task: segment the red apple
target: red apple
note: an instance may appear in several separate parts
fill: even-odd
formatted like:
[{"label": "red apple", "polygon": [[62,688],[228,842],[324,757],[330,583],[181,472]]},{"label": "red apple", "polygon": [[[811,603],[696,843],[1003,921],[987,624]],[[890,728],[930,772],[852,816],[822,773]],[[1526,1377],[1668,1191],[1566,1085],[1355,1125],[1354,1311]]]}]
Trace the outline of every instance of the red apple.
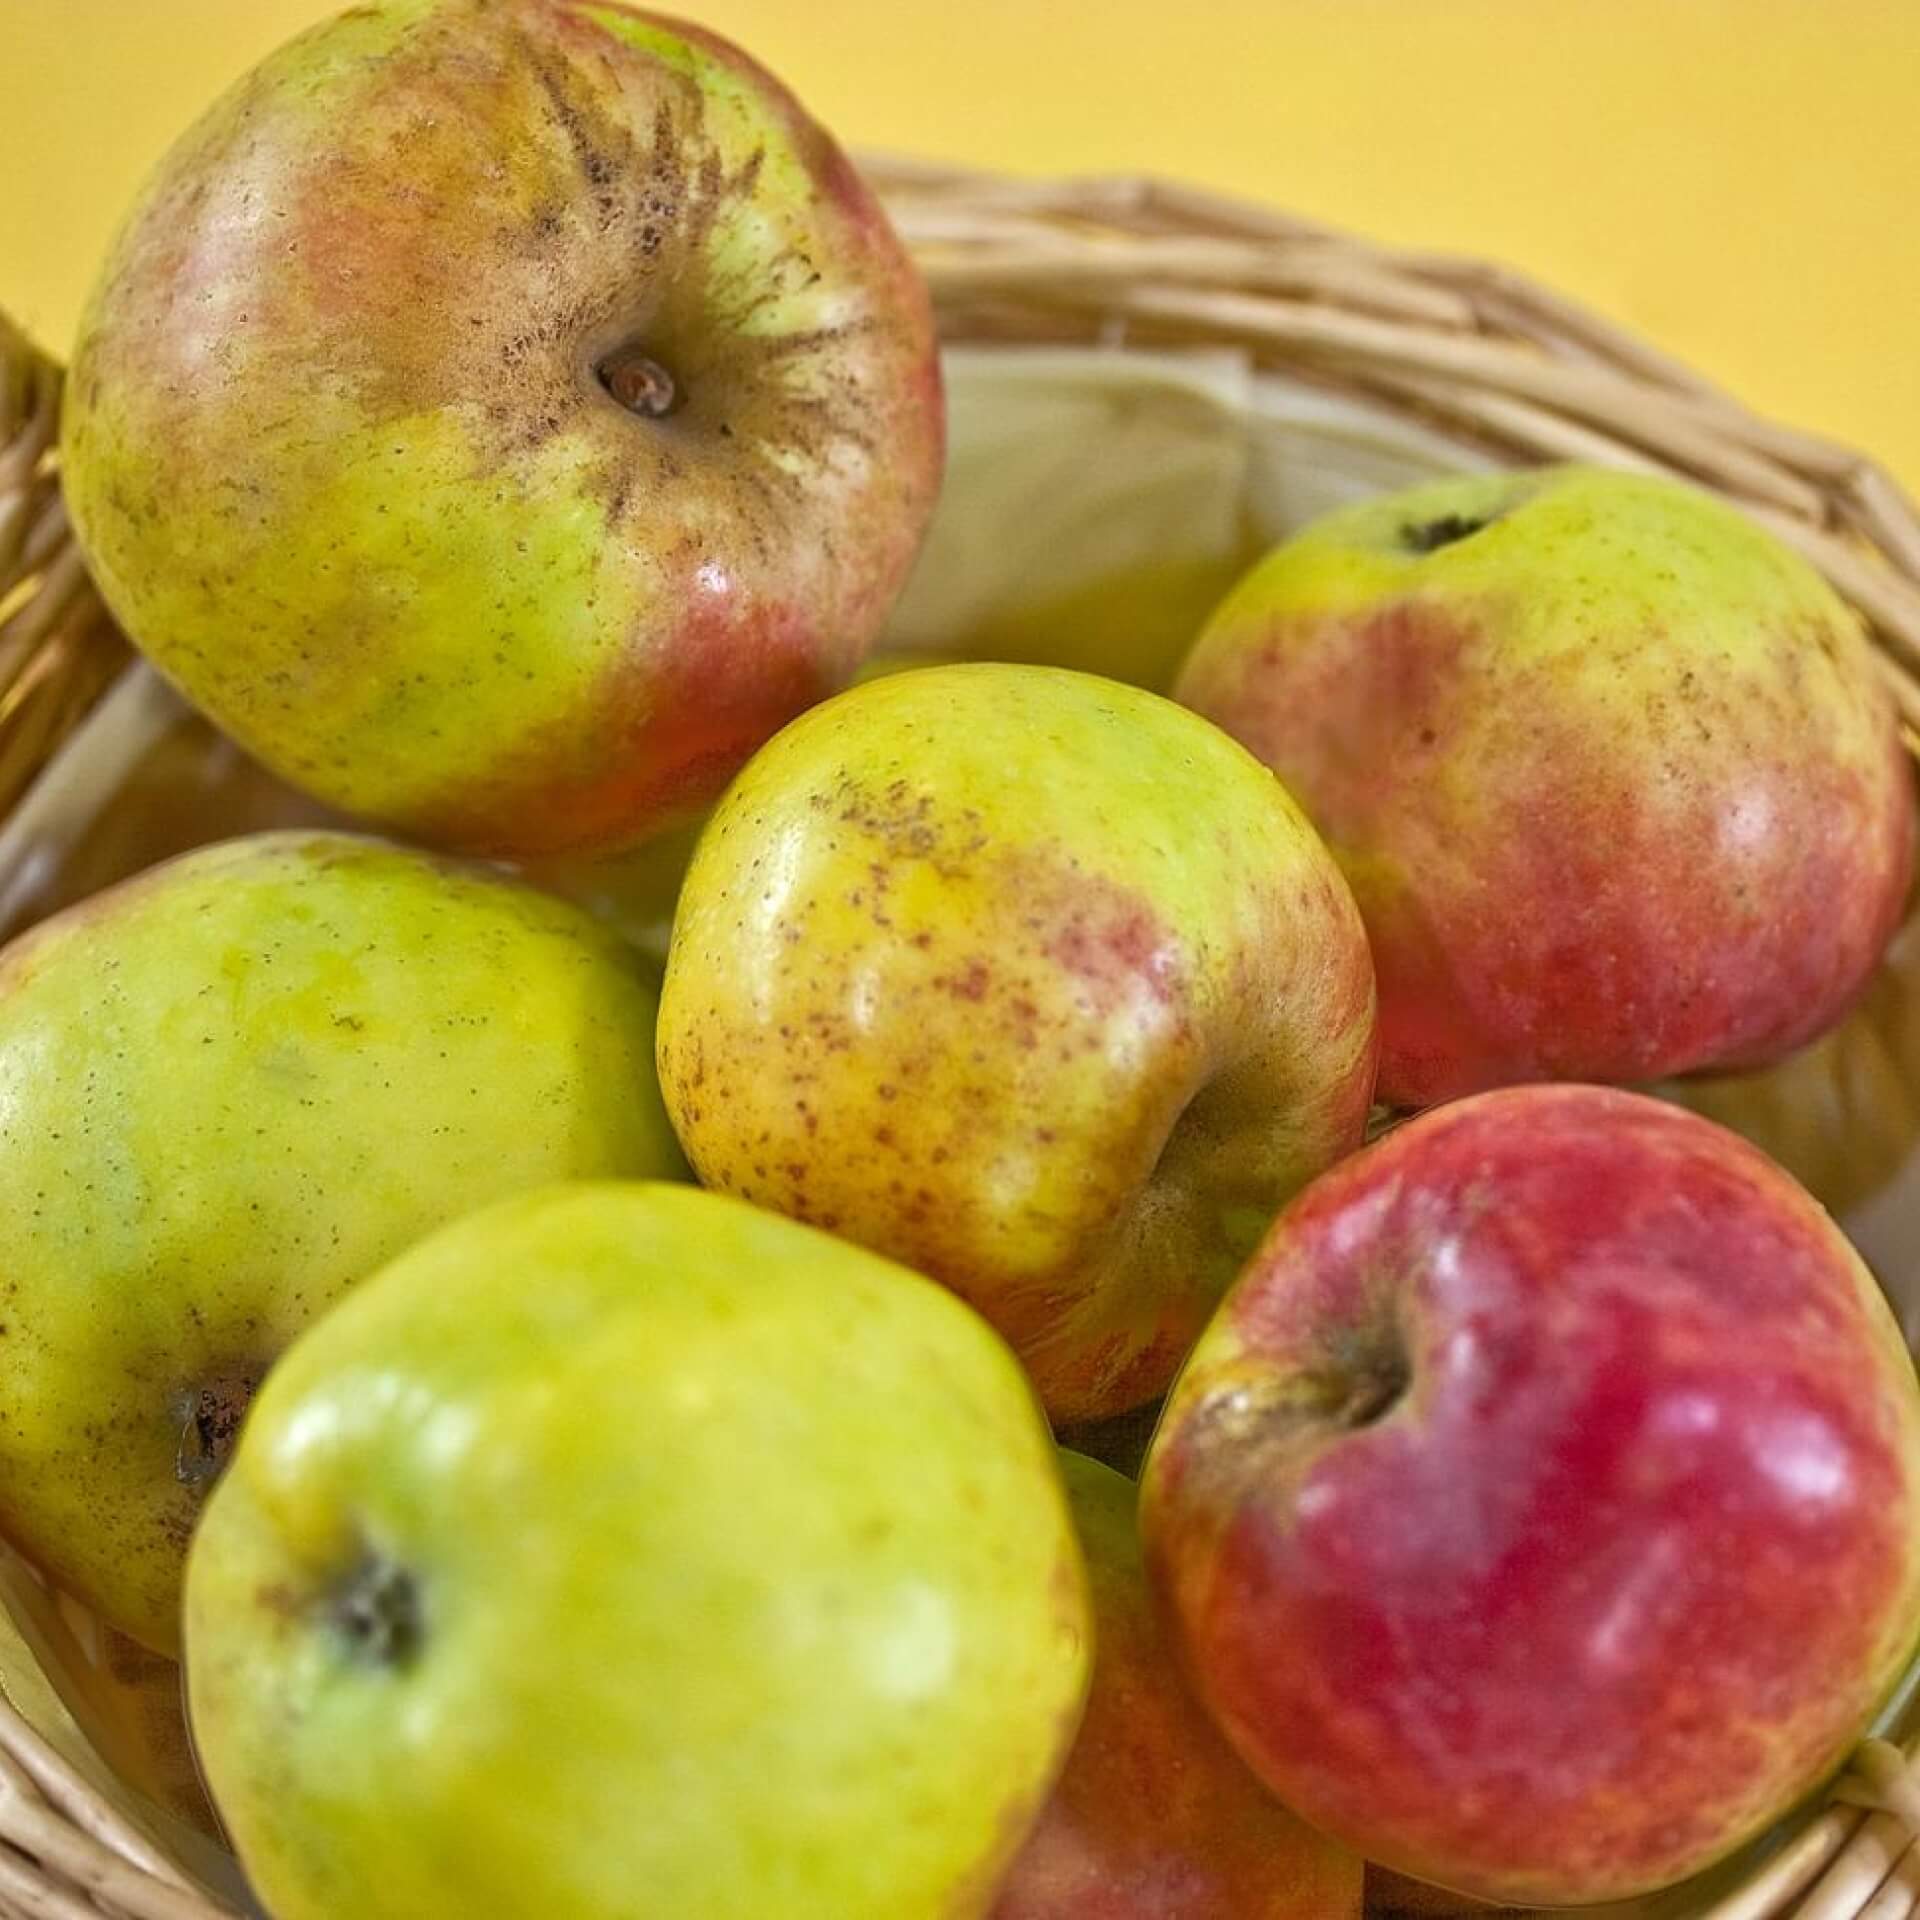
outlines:
[{"label": "red apple", "polygon": [[297,38],[240,82],[166,155],[111,251],[79,335],[64,424],[64,477],[78,532],[110,606],[157,667],[265,764],[322,800],[430,839],[488,853],[554,853],[626,845],[697,813],[780,724],[851,677],[914,559],[941,473],[943,413],[929,300],[913,264],[844,153],[777,80],[719,36],[612,0],[407,0],[357,7]]},{"label": "red apple", "polygon": [[1501,1092],[1431,1111],[1321,1177],[1284,1212],[1195,1349],[1154,1439],[1142,1490],[1146,1551],[1188,1667],[1216,1719],[1266,1784],[1314,1823],[1389,1867],[1487,1899],[1546,1906],[1624,1898],[1680,1880],[1736,1849],[1839,1767],[1909,1658],[1920,1630],[1920,1390],[1891,1315],[1866,1268],[1825,1214],[1760,1152],[1699,1118],[1639,1096],[1582,1086]]},{"label": "red apple", "polygon": [[1897,923],[1913,865],[1913,782],[1894,713],[1852,614],[1809,565],[1764,529],[1700,490],[1640,475],[1565,468],[1454,478],[1326,516],[1256,566],[1215,615],[1182,672],[1176,694],[1259,753],[1298,797],[1343,865],[1365,918],[1379,976],[1382,1100],[1414,1106],[1521,1080],[1637,1082],[1699,1069],[1758,1065],[1784,1056],[1837,1021],[1862,989]]},{"label": "red apple", "polygon": [[1363,1868],[1359,1859],[1317,1834],[1265,1793],[1210,1724],[1181,1681],[1154,1609],[1142,1564],[1132,1482],[1089,1458],[1063,1451],[1064,1476],[1089,1573],[1095,1628],[1095,1667],[1086,1713],[1065,1771],[1009,1874],[990,1920],[1360,1920]]}]

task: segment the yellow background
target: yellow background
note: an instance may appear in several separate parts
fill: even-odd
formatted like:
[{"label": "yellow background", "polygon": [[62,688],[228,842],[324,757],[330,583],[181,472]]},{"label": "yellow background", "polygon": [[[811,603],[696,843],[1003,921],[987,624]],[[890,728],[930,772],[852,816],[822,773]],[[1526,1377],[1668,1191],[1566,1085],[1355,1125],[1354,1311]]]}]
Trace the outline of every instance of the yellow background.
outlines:
[{"label": "yellow background", "polygon": [[[1380,236],[1505,258],[1653,335],[1768,411],[1874,451],[1920,493],[1920,0],[1011,0],[690,0],[702,18],[759,52],[845,140],[1028,170],[1152,169],[1249,192]],[[53,344],[65,343],[95,254],[144,167],[211,93],[293,29],[332,10],[325,0],[0,0],[0,299]]]}]

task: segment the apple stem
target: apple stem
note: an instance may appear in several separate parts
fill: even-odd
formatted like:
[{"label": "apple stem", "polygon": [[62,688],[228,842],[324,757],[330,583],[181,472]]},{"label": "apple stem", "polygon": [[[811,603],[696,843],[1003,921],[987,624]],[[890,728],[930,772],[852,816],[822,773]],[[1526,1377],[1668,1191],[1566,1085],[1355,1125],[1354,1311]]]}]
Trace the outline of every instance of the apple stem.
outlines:
[{"label": "apple stem", "polygon": [[674,377],[660,362],[631,343],[616,350],[601,361],[596,371],[607,392],[625,409],[642,418],[664,418],[678,407],[682,396]]},{"label": "apple stem", "polygon": [[1400,527],[1401,544],[1411,552],[1424,555],[1468,538],[1491,524],[1492,517],[1474,517],[1457,514],[1447,514],[1425,522],[1411,522]]}]

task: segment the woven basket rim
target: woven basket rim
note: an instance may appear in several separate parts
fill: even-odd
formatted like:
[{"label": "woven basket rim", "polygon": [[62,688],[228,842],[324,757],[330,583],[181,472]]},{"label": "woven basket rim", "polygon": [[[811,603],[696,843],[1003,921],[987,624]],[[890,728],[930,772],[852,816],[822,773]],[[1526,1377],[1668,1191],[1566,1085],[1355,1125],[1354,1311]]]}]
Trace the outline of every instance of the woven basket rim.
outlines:
[{"label": "woven basket rim", "polygon": [[[1511,269],[1473,258],[1384,245],[1260,204],[1146,175],[1019,177],[884,154],[863,163],[928,278],[944,341],[992,346],[1089,342],[1114,350],[1231,346],[1258,368],[1349,393],[1419,420],[1472,450],[1517,465],[1574,460],[1683,477],[1726,496],[1805,555],[1861,615],[1911,747],[1920,752],[1920,511],[1883,467],[1846,446],[1758,415],[1661,349]],[[59,369],[0,312],[0,818],[12,807],[131,658],[86,574],[61,506],[54,451]],[[59,1758],[12,1706],[0,1697],[0,1914],[164,1920],[232,1920],[232,1914]],[[1873,1920],[1897,1920],[1920,1904],[1920,1736],[1905,1749],[1868,1742],[1831,1802],[1737,1888],[1688,1920],[1857,1920],[1882,1888]]]}]

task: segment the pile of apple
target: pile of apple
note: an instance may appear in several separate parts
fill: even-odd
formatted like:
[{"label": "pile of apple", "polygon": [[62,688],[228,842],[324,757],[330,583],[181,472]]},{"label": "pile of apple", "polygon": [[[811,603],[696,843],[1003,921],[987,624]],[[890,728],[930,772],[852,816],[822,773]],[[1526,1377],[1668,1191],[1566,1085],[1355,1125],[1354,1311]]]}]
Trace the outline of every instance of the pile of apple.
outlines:
[{"label": "pile of apple", "polygon": [[[1821,1208],[1752,1145],[1628,1086],[1783,1058],[1849,1009],[1903,911],[1914,802],[1898,730],[1852,615],[1771,535],[1681,484],[1574,468],[1455,481],[1334,514],[1267,558],[1201,633],[1171,699],[1083,673],[976,663],[851,680],[909,569],[938,488],[943,403],[925,290],[854,170],[776,81],[718,38],[605,0],[379,0],[301,38],[244,80],[168,156],[115,244],[78,342],[63,443],[71,512],[110,605],[161,671],[289,780],[414,844],[321,831],[233,840],[145,874],[41,926],[0,955],[0,1526],[58,1584],[184,1669],[203,1770],[247,1873],[275,1920],[1352,1920],[1366,1858],[1487,1900],[1577,1905],[1673,1884],[1746,1843],[1841,1767],[1920,1640],[1920,1389],[1875,1281]],[[660,988],[612,932],[503,864],[638,846],[705,815]],[[1167,1396],[1138,1486],[1058,1444]]]}]

